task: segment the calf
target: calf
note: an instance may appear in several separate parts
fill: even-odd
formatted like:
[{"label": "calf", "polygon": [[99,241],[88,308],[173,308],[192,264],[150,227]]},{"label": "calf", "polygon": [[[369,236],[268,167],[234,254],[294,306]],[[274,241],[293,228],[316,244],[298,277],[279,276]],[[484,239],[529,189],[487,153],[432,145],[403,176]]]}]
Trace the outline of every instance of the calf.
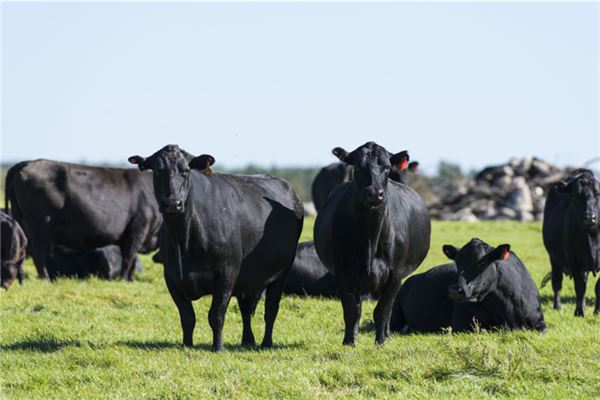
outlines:
[{"label": "calf", "polygon": [[538,289],[526,268],[516,254],[510,251],[510,245],[503,244],[495,248],[475,237],[460,249],[450,245],[444,245],[443,250],[447,257],[455,261],[457,268],[457,282],[449,287],[449,295],[456,303],[453,309],[451,326],[454,332],[473,329],[475,321],[480,328],[534,329],[545,333],[546,325],[540,303]]},{"label": "calf", "polygon": [[284,289],[284,293],[302,296],[311,296],[334,297],[336,292],[334,277],[322,263],[318,257],[314,245],[313,241],[298,244],[295,260],[291,269]]},{"label": "calf", "polygon": [[243,321],[242,346],[253,346],[255,341],[251,326],[251,318],[262,292],[266,287],[265,314],[265,332],[262,347],[271,347],[273,328],[286,279],[293,262],[303,222],[303,204],[288,182],[264,175],[237,175],[212,173],[210,166],[216,161],[211,155],[192,156],[175,145],[168,145],[147,158],[133,156],[128,159],[142,170],[152,169],[153,173],[154,191],[165,222],[159,236],[161,258],[164,263],[164,275],[167,287],[179,311],[183,333],[183,345],[193,346],[193,332],[196,320],[192,301],[212,293],[212,301],[208,317],[213,333],[213,350],[223,350],[222,333],[226,311],[232,295],[237,297]]},{"label": "calf", "polygon": [[414,275],[407,279],[401,287],[394,304],[390,324],[391,331],[397,331],[402,333],[417,332],[438,332],[445,328],[450,327],[453,308],[453,302],[449,294],[449,287],[456,283],[458,274],[456,264],[450,263],[435,267],[423,273]]},{"label": "calf", "polygon": [[337,185],[328,197],[316,219],[314,230],[315,246],[320,259],[327,268],[334,273],[337,292],[343,306],[345,326],[344,344],[353,345],[360,321],[362,298],[366,293],[379,298],[374,314],[377,344],[382,344],[389,333],[389,322],[393,303],[403,278],[415,270],[424,259],[429,249],[431,227],[427,207],[418,194],[410,188],[387,178],[393,165],[405,168],[408,162],[408,152],[392,154],[374,142],[369,142],[349,153],[339,147],[332,151],[340,160],[354,168],[354,180]]},{"label": "calf", "polygon": [[[59,276],[63,276],[83,278],[90,276],[97,276],[104,279],[114,279],[121,276],[122,262],[122,256],[119,247],[115,245],[110,245],[91,250],[83,251],[75,251],[60,247],[56,247],[53,252],[47,259],[47,263],[52,274],[49,278],[54,279]],[[134,257],[134,270],[141,271],[141,263],[138,256]]]},{"label": "calf", "polygon": [[22,263],[26,256],[26,252],[28,240],[17,221],[4,212],[0,212],[0,258],[1,262],[0,271],[0,286],[7,290],[16,278],[22,284],[24,275]]},{"label": "calf", "polygon": [[[580,169],[575,171],[566,179],[553,186],[549,191],[544,210],[543,231],[544,244],[550,258],[552,286],[554,293],[554,309],[560,309],[560,291],[562,287],[563,273],[573,277],[576,295],[576,303],[575,316],[584,316],[585,294],[589,271],[596,275],[600,270],[600,184],[591,171],[586,169]],[[595,285],[596,300],[594,314],[600,313],[600,278]]]}]

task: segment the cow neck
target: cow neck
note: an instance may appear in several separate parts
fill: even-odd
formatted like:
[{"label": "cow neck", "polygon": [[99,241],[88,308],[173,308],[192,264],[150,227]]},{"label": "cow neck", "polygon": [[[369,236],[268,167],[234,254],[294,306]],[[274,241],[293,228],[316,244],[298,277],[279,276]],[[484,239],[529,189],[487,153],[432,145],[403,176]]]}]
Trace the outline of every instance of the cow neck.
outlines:
[{"label": "cow neck", "polygon": [[[365,205],[359,200],[358,189],[354,185],[351,205],[351,209],[354,210],[353,216],[357,222],[356,226],[367,228],[358,230],[360,237],[359,245],[364,247],[367,264],[369,269],[377,252],[382,234],[389,229],[389,214],[387,201],[378,207],[369,207]],[[387,198],[387,189],[386,196]]]}]

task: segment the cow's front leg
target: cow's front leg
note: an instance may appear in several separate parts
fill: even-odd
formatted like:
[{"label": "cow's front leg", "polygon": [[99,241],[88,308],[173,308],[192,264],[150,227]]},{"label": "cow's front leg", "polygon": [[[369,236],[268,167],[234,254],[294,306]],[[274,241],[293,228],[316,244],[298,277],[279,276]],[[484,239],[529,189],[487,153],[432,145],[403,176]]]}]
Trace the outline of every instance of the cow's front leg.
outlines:
[{"label": "cow's front leg", "polygon": [[598,279],[595,286],[595,290],[596,300],[594,314],[600,314],[600,278],[598,278]]},{"label": "cow's front leg", "polygon": [[374,311],[374,318],[376,333],[375,343],[379,345],[383,344],[387,336],[389,336],[389,325],[393,304],[400,287],[401,280],[392,275],[386,284],[377,304]]},{"label": "cow's front leg", "polygon": [[183,333],[183,345],[187,347],[193,347],[193,332],[195,327],[196,319],[194,309],[191,301],[183,295],[183,294],[171,280],[165,275],[165,280],[170,294],[178,309]]},{"label": "cow's front leg", "polygon": [[223,346],[222,333],[227,309],[232,293],[233,285],[218,284],[213,294],[212,301],[208,317],[213,334],[213,338],[212,351],[223,351]]},{"label": "cow's front leg", "polygon": [[576,296],[576,303],[575,316],[584,317],[585,301],[585,295],[588,273],[586,272],[580,272],[573,275],[574,280]]},{"label": "cow's front leg", "polygon": [[336,288],[339,297],[342,303],[345,328],[345,332],[343,341],[343,345],[349,345],[354,346],[356,336],[358,332],[361,315],[362,304],[360,295],[356,294],[348,289],[345,281],[341,278],[340,274],[336,274]]}]

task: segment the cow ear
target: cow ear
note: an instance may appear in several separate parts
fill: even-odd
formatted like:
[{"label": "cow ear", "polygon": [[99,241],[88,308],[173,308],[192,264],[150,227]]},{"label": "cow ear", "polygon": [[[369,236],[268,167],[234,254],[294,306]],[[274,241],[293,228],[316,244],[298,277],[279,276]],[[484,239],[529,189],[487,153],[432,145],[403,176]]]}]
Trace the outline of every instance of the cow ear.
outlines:
[{"label": "cow ear", "polygon": [[344,149],[340,147],[337,147],[332,150],[332,154],[336,156],[340,161],[350,164],[352,164],[351,161],[350,154]]},{"label": "cow ear", "polygon": [[204,175],[209,176],[212,174],[211,166],[216,162],[213,156],[205,154],[202,155],[195,157],[190,161],[189,166],[192,170],[193,169],[201,170]]},{"label": "cow ear", "polygon": [[493,259],[498,260],[507,260],[510,256],[510,245],[508,244],[502,244],[498,246],[493,250]]},{"label": "cow ear", "polygon": [[401,171],[404,171],[408,166],[409,159],[409,155],[407,151],[402,151],[402,152],[394,154],[394,155],[390,157],[390,163],[394,166],[398,167]]},{"label": "cow ear", "polygon": [[137,165],[140,171],[147,169],[147,167],[145,164],[146,159],[145,158],[138,155],[136,155],[129,157],[128,160],[131,164]]},{"label": "cow ear", "polygon": [[556,183],[554,187],[558,192],[562,193],[566,193],[568,190],[568,183],[562,180],[557,183]]},{"label": "cow ear", "polygon": [[454,260],[458,252],[458,250],[455,246],[449,245],[444,245],[442,249],[444,253],[449,259]]},{"label": "cow ear", "polygon": [[418,172],[419,162],[415,161],[408,163],[408,168],[411,172],[416,173]]}]

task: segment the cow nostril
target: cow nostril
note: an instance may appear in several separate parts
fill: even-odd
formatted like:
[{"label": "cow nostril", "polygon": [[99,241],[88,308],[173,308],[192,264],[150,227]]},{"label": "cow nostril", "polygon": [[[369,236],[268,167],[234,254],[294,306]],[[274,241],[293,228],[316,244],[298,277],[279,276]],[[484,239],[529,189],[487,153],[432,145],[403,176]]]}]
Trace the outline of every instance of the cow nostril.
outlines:
[{"label": "cow nostril", "polygon": [[178,208],[179,207],[182,206],[182,202],[181,200],[177,200],[175,204]]}]

